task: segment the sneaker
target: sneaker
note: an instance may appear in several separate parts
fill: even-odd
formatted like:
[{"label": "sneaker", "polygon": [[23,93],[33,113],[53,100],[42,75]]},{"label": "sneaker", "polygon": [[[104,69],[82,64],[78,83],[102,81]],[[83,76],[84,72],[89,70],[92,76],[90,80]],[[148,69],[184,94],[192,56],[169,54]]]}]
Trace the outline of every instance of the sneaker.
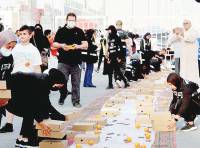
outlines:
[{"label": "sneaker", "polygon": [[73,103],[73,106],[77,108],[81,108],[83,106],[79,103]]},{"label": "sneaker", "polygon": [[13,124],[7,123],[0,129],[0,133],[4,133],[13,132]]},{"label": "sneaker", "polygon": [[17,139],[16,142],[15,147],[16,147],[20,148],[22,143],[22,140]]},{"label": "sneaker", "polygon": [[112,86],[107,86],[106,89],[114,89],[114,87]]},{"label": "sneaker", "polygon": [[116,80],[116,84],[118,88],[122,88],[121,83],[121,81],[120,80]]},{"label": "sneaker", "polygon": [[184,127],[181,128],[181,131],[189,131],[196,130],[198,128],[194,125],[195,124],[191,125],[187,123]]},{"label": "sneaker", "polygon": [[130,87],[130,84],[128,83],[126,83],[124,87],[125,88]]}]

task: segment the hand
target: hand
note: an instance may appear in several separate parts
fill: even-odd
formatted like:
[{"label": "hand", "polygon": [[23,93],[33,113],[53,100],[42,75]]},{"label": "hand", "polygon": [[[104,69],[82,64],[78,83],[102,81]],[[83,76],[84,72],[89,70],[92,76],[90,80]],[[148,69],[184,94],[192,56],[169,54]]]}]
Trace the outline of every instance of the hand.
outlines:
[{"label": "hand", "polygon": [[182,118],[178,115],[174,115],[174,119],[180,120],[178,119]]},{"label": "hand", "polygon": [[111,61],[108,57],[107,62],[109,65],[111,62]]},{"label": "hand", "polygon": [[37,124],[41,127],[42,133],[42,134],[46,136],[50,135],[51,130],[47,124],[42,121],[43,122],[41,122]]}]

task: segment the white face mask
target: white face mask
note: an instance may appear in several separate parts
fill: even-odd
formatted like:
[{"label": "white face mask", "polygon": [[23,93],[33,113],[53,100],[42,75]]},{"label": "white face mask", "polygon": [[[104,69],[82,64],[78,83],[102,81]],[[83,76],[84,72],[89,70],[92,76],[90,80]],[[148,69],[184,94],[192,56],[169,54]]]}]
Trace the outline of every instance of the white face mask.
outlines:
[{"label": "white face mask", "polygon": [[12,51],[3,47],[0,49],[0,53],[5,57],[7,57],[11,55],[12,53]]},{"label": "white face mask", "polygon": [[70,28],[74,28],[76,24],[75,21],[67,21],[67,28],[72,29]]}]

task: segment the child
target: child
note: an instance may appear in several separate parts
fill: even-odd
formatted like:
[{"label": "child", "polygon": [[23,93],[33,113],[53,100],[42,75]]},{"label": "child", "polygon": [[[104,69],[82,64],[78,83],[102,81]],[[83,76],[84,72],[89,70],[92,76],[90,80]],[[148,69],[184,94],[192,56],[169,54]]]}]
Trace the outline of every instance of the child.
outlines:
[{"label": "child", "polygon": [[[40,66],[42,63],[40,54],[37,48],[33,46],[30,42],[30,40],[32,36],[32,32],[29,26],[25,25],[20,28],[20,34],[19,39],[20,37],[20,43],[16,45],[15,49],[14,47],[12,53],[14,61],[14,67],[12,73],[20,72],[24,72],[28,73],[32,72],[41,73],[41,69]],[[6,111],[7,123],[0,129],[0,133],[13,132],[13,114],[10,113]]]}]

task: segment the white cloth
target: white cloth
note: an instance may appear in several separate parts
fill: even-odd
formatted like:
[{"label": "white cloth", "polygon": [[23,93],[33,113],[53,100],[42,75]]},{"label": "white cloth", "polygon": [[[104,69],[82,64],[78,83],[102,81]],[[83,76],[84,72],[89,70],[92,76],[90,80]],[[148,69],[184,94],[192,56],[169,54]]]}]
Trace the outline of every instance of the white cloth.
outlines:
[{"label": "white cloth", "polygon": [[190,30],[184,32],[184,43],[183,48],[181,52],[180,59],[180,73],[181,77],[187,80],[192,81],[196,83],[200,84],[199,74],[198,61],[198,45],[197,40],[198,36],[198,32],[192,29],[188,29]]},{"label": "white cloth", "polygon": [[174,54],[175,58],[180,58],[181,51],[183,47],[184,41],[183,43],[183,38],[179,38],[177,35],[173,34],[169,36],[168,42],[168,46],[172,47],[170,48],[173,49],[175,53]]},{"label": "white cloth", "polygon": [[12,73],[19,72],[34,72],[34,66],[38,66],[42,64],[41,57],[41,56],[37,48],[30,43],[26,45],[18,44],[15,47],[12,51],[12,53],[14,61],[14,68]]}]

